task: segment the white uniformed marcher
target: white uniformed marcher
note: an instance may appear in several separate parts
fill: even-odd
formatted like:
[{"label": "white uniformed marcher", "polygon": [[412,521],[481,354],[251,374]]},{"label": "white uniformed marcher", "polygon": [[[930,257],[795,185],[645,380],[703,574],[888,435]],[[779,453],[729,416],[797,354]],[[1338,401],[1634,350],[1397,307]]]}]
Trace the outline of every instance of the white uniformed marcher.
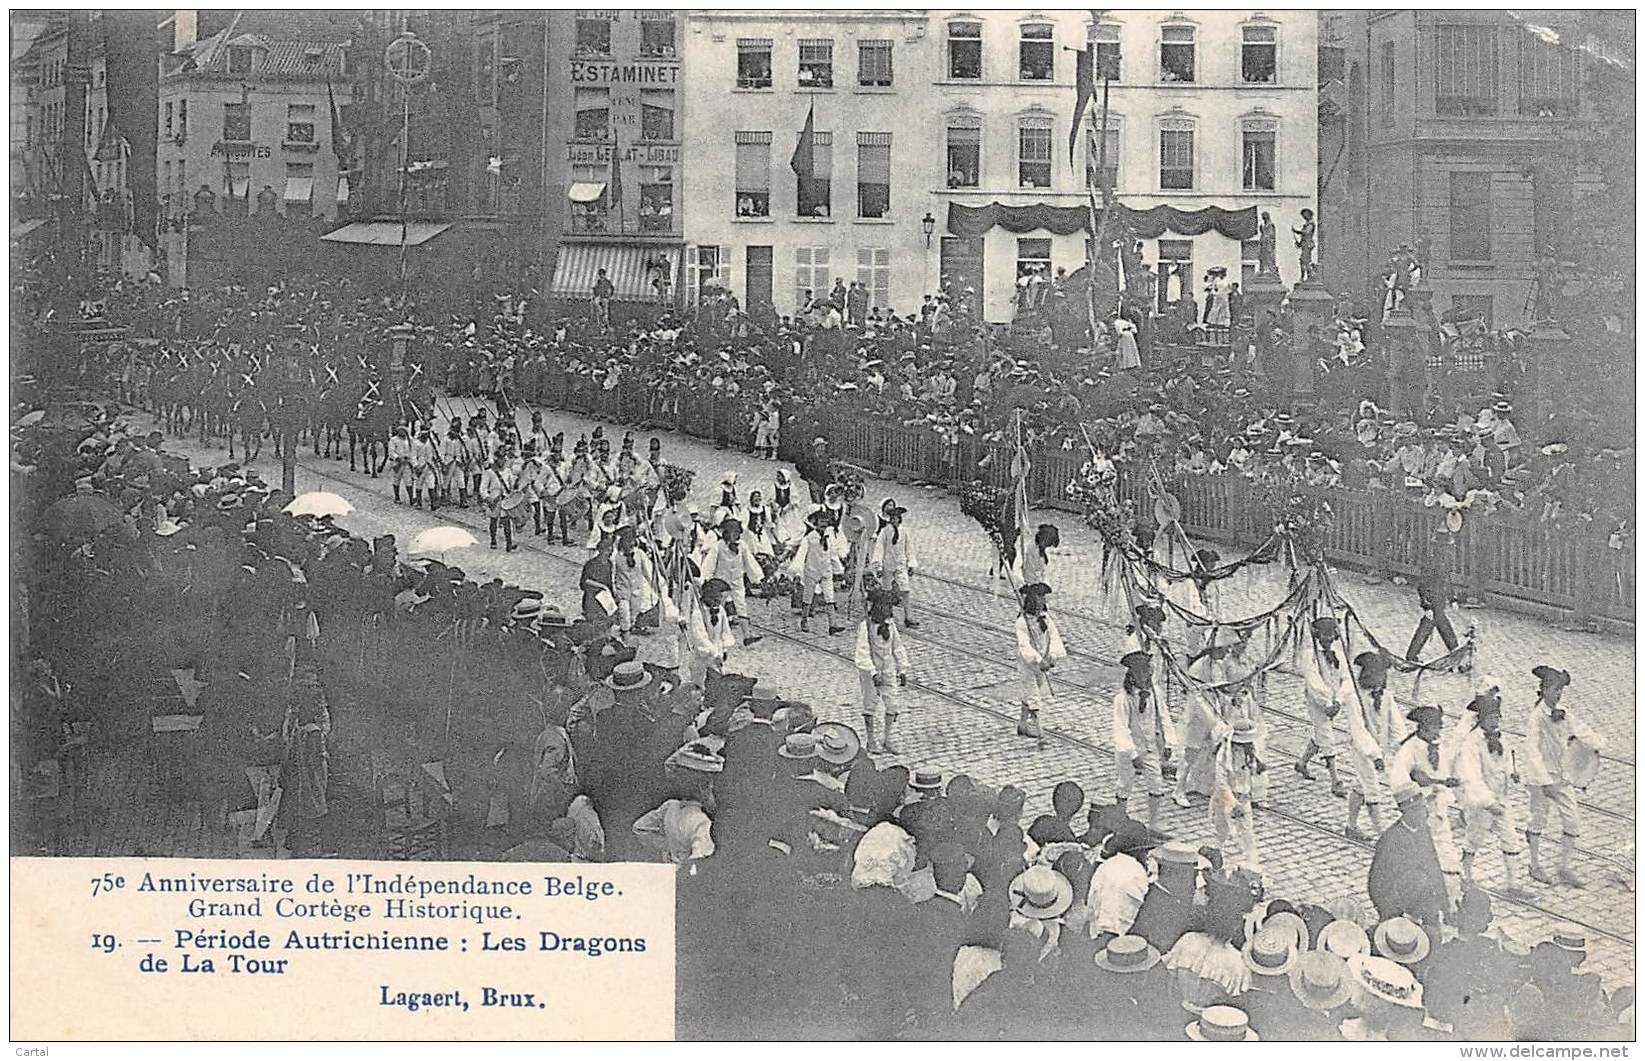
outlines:
[{"label": "white uniformed marcher", "polygon": [[883,500],[880,511],[881,526],[874,540],[869,563],[880,572],[881,584],[895,593],[903,609],[906,628],[916,628],[920,624],[911,617],[911,579],[918,567],[911,533],[902,525],[907,509],[897,504],[893,498],[888,497]]},{"label": "white uniformed marcher", "polygon": [[1597,735],[1567,712],[1561,699],[1572,678],[1567,671],[1542,664],[1531,671],[1540,680],[1537,701],[1531,713],[1520,772],[1530,797],[1530,820],[1526,831],[1529,853],[1529,875],[1540,883],[1553,883],[1554,876],[1547,873],[1540,864],[1540,839],[1551,812],[1557,813],[1562,833],[1558,878],[1573,887],[1581,887],[1584,882],[1570,867],[1570,857],[1582,829],[1576,792],[1591,780],[1590,769],[1596,766],[1602,747]]},{"label": "white uniformed marcher", "polygon": [[[893,742],[892,736],[900,708],[901,691],[911,667],[907,651],[893,620],[894,596],[882,589],[876,589],[869,595],[867,616],[859,626],[855,654],[855,661],[859,674],[865,730],[869,751],[896,753],[900,750]],[[876,739],[876,732],[883,733],[883,738]]]},{"label": "white uniformed marcher", "polygon": [[1473,881],[1473,866],[1479,850],[1488,840],[1494,838],[1502,855],[1505,871],[1505,893],[1518,899],[1529,897],[1518,878],[1517,861],[1520,850],[1519,835],[1509,799],[1513,779],[1514,754],[1505,746],[1501,732],[1501,707],[1496,704],[1485,704],[1479,711],[1474,727],[1463,738],[1456,752],[1454,762],[1465,827],[1461,870],[1466,880]]},{"label": "white uniformed marcher", "polygon": [[1045,599],[1051,591],[1043,582],[1022,587],[1022,609],[1015,623],[1017,641],[1021,707],[1017,735],[1039,739],[1042,735],[1038,713],[1051,698],[1050,671],[1068,655],[1057,626],[1046,606]]}]

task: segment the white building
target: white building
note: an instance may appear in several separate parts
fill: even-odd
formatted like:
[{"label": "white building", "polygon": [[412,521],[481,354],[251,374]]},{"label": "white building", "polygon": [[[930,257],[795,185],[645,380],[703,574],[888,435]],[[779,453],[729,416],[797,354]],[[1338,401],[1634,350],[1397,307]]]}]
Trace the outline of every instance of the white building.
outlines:
[{"label": "white building", "polygon": [[[751,309],[768,300],[783,314],[839,277],[870,284],[870,303],[912,312],[924,294],[945,285],[979,292],[986,320],[1011,320],[1017,279],[1028,269],[1073,271],[1085,263],[1089,206],[1086,170],[1096,171],[1104,74],[1110,74],[1106,161],[1120,203],[1139,211],[1162,207],[1142,229],[1145,263],[1164,270],[1158,301],[1199,290],[1206,269],[1221,265],[1235,278],[1256,271],[1255,218],[1268,211],[1281,234],[1279,267],[1287,284],[1301,279],[1287,232],[1315,202],[1317,159],[1317,21],[1313,12],[1161,11],[1108,13],[1097,23],[1083,11],[695,12],[686,16],[684,166],[688,297],[709,277],[728,287]],[[814,106],[823,203],[813,202],[788,165],[809,110]],[[1096,89],[1069,157],[1079,54],[1090,40],[1095,48]],[[1209,207],[1225,211],[1212,228],[1184,215]]]},{"label": "white building", "polygon": [[[942,207],[932,190],[941,184],[940,159],[932,148],[931,129],[916,117],[926,105],[934,72],[925,11],[691,11],[685,16],[682,187],[686,210],[686,298],[692,302],[706,280],[728,287],[751,313],[769,305],[780,315],[794,312],[809,290],[825,294],[837,279],[865,284],[871,306],[911,314],[935,281],[936,248],[922,221]],[[790,165],[807,116],[814,109],[816,180],[802,184]]]},{"label": "white building", "polygon": [[[1315,201],[1317,154],[1316,16],[1311,12],[1130,11],[1106,14],[1097,24],[1082,12],[934,13],[930,31],[943,53],[927,119],[937,123],[948,174],[936,196],[958,207],[1017,206],[961,225],[955,217],[943,226],[941,272],[946,281],[983,290],[986,319],[1009,320],[1016,279],[1028,268],[1076,269],[1085,263],[1087,233],[1078,212],[1088,212],[1086,171],[1096,171],[1104,78],[1110,75],[1106,159],[1119,203],[1139,211],[1165,206],[1187,213],[1208,207],[1269,212],[1282,237],[1278,265],[1287,284],[1301,279],[1285,233]],[[1168,282],[1173,269],[1198,291],[1206,268],[1224,265],[1232,278],[1255,272],[1255,241],[1233,238],[1216,228],[1197,234],[1181,230],[1200,226],[1173,216],[1174,228],[1142,232],[1145,263],[1166,266],[1159,303],[1179,293],[1182,281]],[[1095,47],[1095,90],[1070,160],[1069,133],[1075,104],[1078,51],[1090,39]],[[1220,227],[1243,234],[1231,218]]]}]

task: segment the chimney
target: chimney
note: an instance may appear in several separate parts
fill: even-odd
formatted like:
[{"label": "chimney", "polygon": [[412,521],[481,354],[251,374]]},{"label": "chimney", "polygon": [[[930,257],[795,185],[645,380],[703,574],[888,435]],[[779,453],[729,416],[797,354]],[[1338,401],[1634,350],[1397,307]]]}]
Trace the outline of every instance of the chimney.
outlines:
[{"label": "chimney", "polygon": [[179,51],[194,44],[197,40],[198,12],[194,10],[177,10],[174,16],[174,46],[173,51]]}]

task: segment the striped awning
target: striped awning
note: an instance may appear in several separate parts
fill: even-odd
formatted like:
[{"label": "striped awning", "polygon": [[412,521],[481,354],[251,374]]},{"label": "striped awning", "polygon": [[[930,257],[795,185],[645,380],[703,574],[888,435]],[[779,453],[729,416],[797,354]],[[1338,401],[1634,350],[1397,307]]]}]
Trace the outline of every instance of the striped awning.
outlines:
[{"label": "striped awning", "polygon": [[404,227],[404,242],[409,246],[418,246],[429,241],[452,227],[450,223],[424,222],[408,222],[404,226],[398,221],[353,222],[321,237],[322,241],[355,244],[399,247]]},{"label": "striped awning", "polygon": [[658,301],[659,293],[653,281],[662,274],[667,285],[672,286],[680,257],[680,248],[616,243],[569,243],[561,246],[550,291],[552,298],[591,298],[598,271],[604,269],[614,288],[614,298],[621,301]]}]

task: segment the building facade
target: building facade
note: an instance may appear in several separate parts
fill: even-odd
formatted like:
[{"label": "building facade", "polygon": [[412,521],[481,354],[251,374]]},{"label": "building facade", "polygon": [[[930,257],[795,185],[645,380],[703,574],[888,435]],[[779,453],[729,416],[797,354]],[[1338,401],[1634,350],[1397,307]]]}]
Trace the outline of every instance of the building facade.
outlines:
[{"label": "building facade", "polygon": [[336,219],[346,208],[349,191],[333,147],[332,100],[352,100],[351,74],[346,61],[351,27],[295,17],[287,25],[263,12],[263,24],[252,28],[237,12],[224,27],[202,38],[194,11],[174,19],[174,49],[164,58],[159,93],[157,184],[164,215],[175,219],[200,210],[238,215],[270,208],[288,218]]},{"label": "building facade", "polygon": [[1322,170],[1327,278],[1335,286],[1375,293],[1390,253],[1407,243],[1425,260],[1424,280],[1435,292],[1434,309],[1442,316],[1483,318],[1493,328],[1528,324],[1537,259],[1551,246],[1560,257],[1576,199],[1599,186],[1599,174],[1582,163],[1582,141],[1591,131],[1592,104],[1586,97],[1582,54],[1604,54],[1621,42],[1632,48],[1632,14],[1609,34],[1599,13],[1571,11],[1424,11],[1334,12],[1321,16],[1328,49],[1341,53],[1340,104],[1321,126],[1322,152],[1340,160]]},{"label": "building facade", "polygon": [[[927,292],[967,293],[987,321],[1008,322],[1015,312],[1019,279],[1031,272],[1075,271],[1086,261],[1092,182],[1105,178],[1126,207],[1268,212],[1282,232],[1316,203],[1316,28],[1313,14],[1216,11],[1118,14],[1094,22],[1086,12],[835,11],[826,15],[702,11],[686,17],[686,147],[688,296],[706,281],[725,285],[751,309],[768,303],[787,313],[836,277],[865,282],[872,303],[911,313]],[[1161,309],[1215,265],[1236,277],[1256,271],[1255,233],[1176,222],[1188,230],[1145,232],[1143,261],[1162,272]],[[1080,53],[1089,42],[1108,81],[1106,145],[1095,135],[1102,115],[1102,80],[1072,138]],[[809,114],[814,115],[818,179],[805,183],[787,166]],[[1279,269],[1287,283],[1300,279],[1296,256],[1280,254]],[[726,91],[749,106],[725,106]]]},{"label": "building facade", "polygon": [[665,305],[675,302],[682,263],[685,192],[682,179],[683,91],[680,18],[671,10],[564,9],[550,13],[546,108],[549,162],[545,167],[546,238],[557,246],[549,295],[562,299],[590,298],[600,269],[604,269],[619,301]]},{"label": "building facade", "polygon": [[[934,13],[931,32],[940,56],[931,137],[941,143],[946,173],[936,192],[948,205],[1019,207],[1009,222],[981,233],[949,231],[943,238],[941,271],[945,285],[982,291],[984,314],[990,322],[1010,319],[1017,281],[1030,272],[1076,271],[1085,261],[1088,232],[1026,227],[1047,207],[1077,210],[1090,204],[1090,185],[1108,181],[1119,204],[1139,211],[1166,206],[1185,215],[1209,207],[1269,214],[1280,232],[1301,224],[1300,210],[1316,205],[1316,30],[1314,13],[1218,11],[1105,13],[1099,22],[1080,12]],[[1143,260],[1156,275],[1158,308],[1163,310],[1189,287],[1197,293],[1206,269],[1220,265],[1232,279],[1256,273],[1255,236],[1228,225],[1204,231],[1143,231]],[[1092,43],[1095,89],[1070,152],[1069,133],[1077,100],[1078,50]],[[1297,257],[1281,250],[1277,266],[1287,284],[1301,279]],[[1108,99],[1104,135],[1099,139],[1105,86]],[[1181,229],[1200,228],[1171,216]]]},{"label": "building facade", "polygon": [[[935,71],[926,14],[918,11],[842,11],[810,12],[693,11],[685,15],[686,115],[684,190],[688,202],[685,295],[689,303],[711,284],[730,290],[749,313],[793,314],[811,294],[826,296],[836,280],[863,284],[871,309],[914,313],[935,281],[935,252],[926,229],[935,223],[940,165],[920,119]],[[813,132],[810,177],[799,177],[791,165],[809,116]]]}]

